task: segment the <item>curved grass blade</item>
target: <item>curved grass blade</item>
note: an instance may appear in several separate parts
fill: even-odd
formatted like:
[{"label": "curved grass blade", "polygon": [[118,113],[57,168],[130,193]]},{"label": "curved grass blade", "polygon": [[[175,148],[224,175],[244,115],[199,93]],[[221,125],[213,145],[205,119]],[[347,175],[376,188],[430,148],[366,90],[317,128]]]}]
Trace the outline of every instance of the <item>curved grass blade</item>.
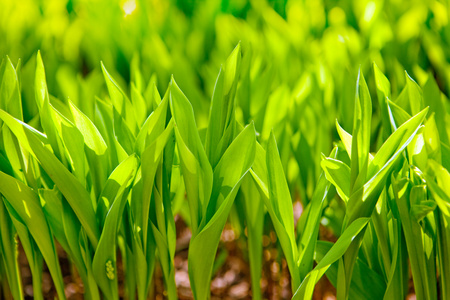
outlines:
[{"label": "curved grass blade", "polygon": [[208,125],[206,134],[205,149],[212,167],[214,168],[227,148],[234,138],[235,124],[234,116],[235,110],[235,98],[237,85],[239,77],[239,73],[241,57],[241,48],[239,43],[228,58],[225,64],[220,70],[216,81],[212,98]]},{"label": "curved grass blade", "polygon": [[44,214],[40,205],[39,198],[37,194],[33,190],[23,183],[12,177],[0,171],[0,192],[4,195],[6,200],[11,207],[17,214],[16,218],[22,222],[29,230],[40,250],[44,258],[52,276],[58,295],[61,299],[65,299],[64,288],[61,272],[54,242]]},{"label": "curved grass blade", "polygon": [[[144,150],[141,156],[141,164],[142,182],[143,186],[141,195],[142,199],[139,206],[134,207],[135,211],[140,210],[142,212],[136,212],[136,216],[140,219],[136,222],[142,229],[142,236],[144,245],[146,244],[147,240],[148,223],[151,204],[150,203],[154,186],[155,177],[162,158],[164,149],[170,138],[173,138],[173,124],[172,119],[168,126],[154,142]],[[164,230],[160,226],[158,230]]]},{"label": "curved grass blade", "polygon": [[113,106],[117,112],[117,116],[123,120],[125,124],[129,129],[131,134],[134,135],[137,130],[137,125],[133,107],[132,103],[123,91],[109,73],[103,63],[101,61],[101,66],[110,97]]},{"label": "curved grass blade", "polygon": [[96,246],[98,242],[99,232],[92,203],[89,194],[79,181],[63,165],[44,144],[45,136],[40,133],[28,125],[14,118],[2,110],[0,110],[0,118],[5,122],[21,143],[29,152],[35,156],[46,172],[55,183],[67,200],[76,214],[87,233],[93,245]]},{"label": "curved grass blade", "polygon": [[10,211],[10,216],[20,240],[20,242],[23,248],[28,261],[32,277],[33,294],[33,298],[37,300],[43,300],[42,280],[43,268],[43,258],[38,247],[29,232],[26,226],[19,220],[14,217],[15,213],[14,211]]},{"label": "curved grass blade", "polygon": [[275,138],[272,132],[269,138],[266,155],[268,182],[268,200],[266,203],[270,215],[281,244],[283,251],[285,255],[292,279],[292,287],[295,291],[300,284],[300,282],[297,262],[298,258],[298,251],[295,237],[294,218],[292,202],[288,186],[286,181]]},{"label": "curved grass blade", "polygon": [[66,201],[63,201],[62,196],[56,187],[52,190],[44,189],[39,189],[39,195],[43,204],[44,202],[43,209],[53,233],[58,241],[76,266],[78,273],[84,285],[84,298],[94,300],[100,297],[97,284],[93,279],[91,264],[92,257],[88,256],[87,262],[83,256],[83,251],[79,242],[79,235],[80,237],[82,227],[71,207],[70,207]]},{"label": "curved grass blade", "polygon": [[5,110],[18,119],[23,120],[23,113],[19,81],[17,72],[12,63],[9,57],[7,55],[3,68],[0,68],[0,72],[4,69],[0,82],[0,108]]},{"label": "curved grass blade", "polygon": [[[19,271],[19,267],[17,257],[17,248],[16,231],[14,227],[11,219],[4,204],[2,199],[0,206],[0,255],[2,259],[10,291],[14,299],[23,299],[22,285],[21,280],[21,274]],[[1,199],[4,197],[0,195]]]},{"label": "curved grass blade", "polygon": [[294,294],[293,299],[303,300],[312,299],[314,287],[318,281],[325,273],[332,264],[342,258],[351,244],[353,240],[366,226],[371,218],[359,218],[350,224],[344,231],[337,241],[312,271],[308,274]]},{"label": "curved grass blade", "polygon": [[[300,280],[304,279],[308,273],[312,270],[314,261],[314,255],[318,238],[320,221],[321,221],[323,211],[325,207],[327,198],[328,198],[334,194],[331,184],[326,178],[323,172],[320,176],[308,209],[306,217],[305,226],[301,233],[301,237],[298,245],[299,253],[299,257],[298,261],[299,267]],[[329,156],[336,157],[339,150],[335,147]]]},{"label": "curved grass blade", "polygon": [[262,242],[264,219],[264,203],[257,187],[250,174],[248,174],[243,178],[240,189],[245,209],[245,217],[248,233],[248,246],[252,294],[254,300],[262,299],[262,292],[260,286],[260,282],[262,275],[262,255],[263,253]]},{"label": "curved grass blade", "polygon": [[185,183],[190,212],[190,217],[192,234],[196,236],[201,219],[205,216],[213,185],[213,171],[209,162],[198,132],[195,121],[194,114],[192,107],[188,100],[176,84],[174,79],[172,78],[170,89],[170,107],[175,124],[175,133],[181,164],[182,173]]},{"label": "curved grass blade", "polygon": [[320,163],[325,173],[327,179],[335,186],[340,197],[346,202],[348,201],[350,192],[350,168],[344,163],[342,161],[330,158],[326,158]]},{"label": "curved grass blade", "polygon": [[389,116],[387,102],[391,97],[391,86],[389,81],[374,62],[373,65],[375,80],[377,90],[377,94],[379,105],[381,112],[381,118],[383,130],[383,139],[387,139],[391,132]]},{"label": "curved grass blade", "polygon": [[138,160],[136,156],[132,155],[121,163],[112,174],[111,182],[117,186],[117,192],[112,195],[115,198],[108,199],[109,205],[109,210],[106,216],[101,236],[93,258],[92,267],[95,279],[107,299],[118,299],[117,269],[116,260],[116,242],[119,220],[124,210],[128,195],[128,188],[131,184],[137,171],[138,165]]},{"label": "curved grass blade", "polygon": [[[364,262],[360,259],[357,259],[354,272],[350,286],[349,299],[353,299],[376,300],[383,299],[383,296],[386,289],[386,284],[383,278],[378,273],[372,269]],[[318,264],[329,251],[333,245],[332,243],[323,241],[318,241],[316,248],[317,249],[315,255]],[[337,284],[338,268],[338,262],[331,264],[325,274],[332,284],[335,288]],[[370,286],[370,292],[368,289]]]},{"label": "curved grass blade", "polygon": [[193,235],[190,243],[188,260],[189,268],[189,275],[195,299],[208,299],[210,294],[209,292],[214,260],[222,231],[228,216],[243,177],[246,175],[253,163],[255,154],[256,140],[255,129],[253,124],[246,127],[236,138],[225,152],[214,171],[214,181],[213,188],[206,216],[201,222],[198,234]]},{"label": "curved grass blade", "polygon": [[372,111],[372,104],[367,85],[361,72],[361,70],[359,70],[357,82],[354,117],[353,123],[351,161],[351,170],[350,193],[360,188],[365,183],[367,167],[369,163],[370,141],[370,135]]}]

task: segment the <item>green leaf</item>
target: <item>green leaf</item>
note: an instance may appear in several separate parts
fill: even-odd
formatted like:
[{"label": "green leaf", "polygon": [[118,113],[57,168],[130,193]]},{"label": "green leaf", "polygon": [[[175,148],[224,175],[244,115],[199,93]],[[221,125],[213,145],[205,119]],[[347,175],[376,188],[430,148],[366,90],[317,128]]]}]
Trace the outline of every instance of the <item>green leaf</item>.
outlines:
[{"label": "green leaf", "polygon": [[403,124],[391,135],[381,147],[371,162],[367,171],[367,177],[370,178],[360,189],[351,194],[347,207],[347,217],[349,222],[360,217],[367,217],[371,215],[379,196],[390,173],[393,167],[402,157],[401,155],[403,151],[412,140],[419,129],[420,125],[427,114],[428,109],[426,108]]},{"label": "green leaf", "polygon": [[148,248],[152,248],[147,255],[141,244],[141,241],[137,233],[133,230],[133,243],[132,247],[133,251],[132,259],[134,260],[136,275],[135,273],[136,278],[138,294],[138,299],[142,300],[147,299],[148,291],[153,272],[153,268],[155,260],[154,246]]},{"label": "green leaf", "polygon": [[439,132],[435,119],[435,113],[432,113],[427,119],[425,123],[425,127],[423,130],[423,135],[427,156],[427,158],[430,158],[438,162],[442,162],[442,150]]},{"label": "green leaf", "polygon": [[205,215],[212,189],[213,179],[213,172],[202,143],[196,125],[193,110],[191,105],[188,100],[178,87],[172,78],[170,90],[170,106],[175,125],[175,134],[180,158],[183,177],[185,181],[186,191],[190,210],[191,228],[193,235],[196,235],[200,221]]},{"label": "green leaf", "polygon": [[45,101],[49,102],[49,96],[47,88],[45,73],[44,66],[40,52],[39,50],[37,54],[36,65],[35,86],[35,97],[39,110],[41,110],[43,106]]},{"label": "green leaf", "polygon": [[[4,67],[4,72],[0,82],[0,108],[7,111],[17,119],[23,120],[23,114],[21,94],[17,73],[11,61],[7,55]],[[0,73],[2,70],[0,67]]]},{"label": "green leaf", "polygon": [[260,282],[262,275],[262,255],[263,251],[262,242],[264,219],[264,203],[257,187],[250,174],[247,174],[243,179],[240,187],[245,209],[245,218],[247,227],[248,241],[248,247],[252,293],[253,299],[262,299],[262,292],[260,286]]},{"label": "green leaf", "polygon": [[65,215],[60,213],[63,211],[62,198],[60,193],[56,188],[52,190],[46,189],[40,189],[38,192],[41,201],[42,209],[45,215],[49,225],[55,237],[64,249],[69,253],[72,253],[65,235],[63,217]]},{"label": "green leaf", "polygon": [[255,160],[253,165],[250,171],[250,173],[255,182],[263,194],[265,198],[269,199],[268,184],[268,178],[266,158],[266,152],[261,145],[257,141],[256,149]]},{"label": "green leaf", "polygon": [[[113,106],[108,103],[97,98],[96,103],[95,109],[96,117],[94,123],[101,134],[104,138],[108,149],[110,154],[108,158],[109,158],[111,168],[115,168],[119,163],[128,157],[126,152],[121,145],[117,140],[114,130],[113,111],[114,110]],[[109,172],[113,170],[110,168]]]},{"label": "green leaf", "polygon": [[43,209],[53,233],[58,241],[75,265],[85,288],[85,298],[95,299],[99,297],[98,286],[92,278],[91,261],[91,257],[85,260],[79,239],[82,227],[75,214],[67,202],[63,201],[61,193],[55,188],[51,190],[44,189],[39,190],[39,195],[43,204]]},{"label": "green leaf", "polygon": [[92,267],[96,280],[102,291],[107,299],[118,299],[117,269],[116,260],[116,242],[119,220],[123,212],[126,202],[128,194],[128,188],[131,184],[137,171],[138,165],[138,160],[136,156],[132,155],[120,164],[113,173],[111,181],[117,188],[117,192],[113,195],[114,199],[108,199],[110,203],[108,213],[106,216],[101,236],[93,258]]},{"label": "green leaf", "polygon": [[16,231],[10,218],[3,202],[3,196],[0,196],[1,201],[0,204],[0,256],[2,259],[2,264],[5,269],[6,277],[9,288],[14,299],[22,299],[23,297],[22,287],[21,280],[21,274],[19,271],[19,266],[16,251],[17,253],[17,249]]},{"label": "green leaf", "polygon": [[[382,299],[386,288],[386,284],[383,278],[359,258],[356,262],[351,284],[350,283],[349,299],[358,299],[375,300]],[[318,264],[329,251],[333,245],[332,243],[318,240],[315,255]],[[337,280],[338,272],[338,263],[334,262],[329,268],[326,273],[327,278],[329,279],[332,285],[336,287],[338,279]],[[370,292],[368,292],[368,288],[370,285]]]},{"label": "green leaf", "polygon": [[89,194],[78,180],[62,164],[49,149],[42,143],[46,141],[45,136],[28,125],[14,118],[2,110],[0,110],[0,118],[5,122],[21,143],[31,154],[33,154],[67,200],[76,214],[87,233],[93,245],[96,246],[98,241],[99,233],[94,211]]},{"label": "green leaf", "polygon": [[153,74],[144,93],[144,97],[150,110],[150,111],[154,111],[159,105],[161,101],[161,97],[158,91],[156,81],[156,76],[157,75]]},{"label": "green leaf", "polygon": [[128,128],[133,136],[137,129],[137,125],[134,111],[132,103],[117,83],[108,72],[102,61],[101,66],[102,70],[108,90],[112,104],[118,114],[125,124],[122,125]]},{"label": "green leaf", "polygon": [[44,66],[39,52],[38,51],[35,79],[35,96],[39,110],[39,116],[40,122],[50,144],[57,158],[66,166],[68,165],[65,150],[61,136],[58,132],[57,126],[60,125],[57,121],[57,114],[54,109],[50,104],[50,100],[47,88]]},{"label": "green leaf", "polygon": [[392,162],[393,158],[398,156],[398,155],[409,143],[415,135],[420,125],[423,121],[428,111],[428,107],[421,111],[421,112],[414,116],[404,123],[385,141],[376,154],[370,164],[367,173],[369,178],[380,172],[387,163]]},{"label": "green leaf", "polygon": [[[352,135],[351,135],[341,127],[337,120],[336,121],[336,128],[342,142],[346,151],[348,154],[349,158],[351,158],[352,152]],[[369,155],[369,163],[373,160],[373,156],[370,152]]]},{"label": "green leaf", "polygon": [[18,217],[21,221],[29,230],[40,250],[45,260],[54,281],[58,294],[61,299],[65,299],[63,280],[55,247],[50,230],[40,204],[38,195],[29,187],[20,181],[0,171],[0,193],[3,194],[7,202],[13,209],[17,213]]},{"label": "green leaf", "polygon": [[390,121],[393,128],[393,130],[395,130],[401,125],[411,118],[410,114],[409,114],[403,109],[394,102],[388,100],[388,110],[390,118]]},{"label": "green leaf", "polygon": [[119,114],[115,108],[113,108],[113,115],[114,125],[113,127],[114,131],[114,135],[116,139],[123,148],[128,155],[132,154],[133,152],[134,147],[135,143],[135,137],[123,118],[122,115]]},{"label": "green leaf", "polygon": [[325,173],[326,177],[336,188],[338,192],[340,197],[346,202],[347,202],[349,198],[350,180],[350,168],[346,164],[341,161],[335,159],[329,158],[325,158],[321,163],[323,169]]},{"label": "green leaf", "polygon": [[256,143],[256,135],[254,125],[253,123],[246,126],[227,149],[214,170],[213,177],[214,177],[211,198],[208,204],[208,208],[206,216],[202,221],[209,221],[215,213],[217,209],[221,206],[227,197],[230,191],[229,188],[235,188],[240,181],[250,168],[254,162]]},{"label": "green leaf", "polygon": [[56,122],[55,122],[57,131],[62,140],[65,150],[67,154],[68,161],[70,165],[71,171],[84,186],[86,186],[85,181],[86,180],[85,173],[85,152],[79,150],[84,148],[84,142],[82,134],[80,132],[74,125],[58,112],[55,109],[54,113]]},{"label": "green leaf", "polygon": [[304,212],[306,214],[305,228],[302,230],[299,245],[299,260],[298,258],[299,266],[300,280],[304,279],[308,273],[312,270],[314,261],[314,255],[318,238],[320,223],[325,205],[326,200],[329,196],[331,187],[331,184],[322,173],[320,176],[312,198],[308,210]]},{"label": "green leaf", "polygon": [[[403,151],[413,139],[419,129],[419,127],[426,115],[428,109],[425,109],[406,122],[395,131],[381,147],[367,168],[363,168],[364,176],[359,178],[370,178],[367,182],[363,182],[363,185],[359,188],[350,192],[350,197],[348,201],[345,219],[345,228],[354,221],[360,218],[369,217],[372,213],[376,203],[393,168],[400,158]],[[363,236],[362,234],[353,241],[352,245],[345,254],[342,266],[345,273],[345,283],[338,284],[344,288],[338,290],[338,298],[344,297],[348,297],[349,286],[353,270],[353,268]],[[353,156],[355,142],[353,137],[352,149],[352,172],[355,166],[353,160],[357,158]]]},{"label": "green leaf", "polygon": [[209,123],[207,127],[205,146],[206,152],[213,168],[214,168],[222,155],[234,137],[233,133],[225,134],[229,126],[234,127],[235,96],[239,76],[239,72],[241,57],[241,48],[239,43],[228,58],[225,64],[220,70],[216,82],[212,98],[209,119]]},{"label": "green leaf", "polygon": [[439,279],[441,290],[441,295],[442,299],[447,299],[450,295],[450,259],[450,255],[448,252],[450,240],[450,232],[448,229],[448,225],[450,221],[449,217],[438,212],[436,213],[437,225],[437,255],[438,261]]},{"label": "green leaf", "polygon": [[86,146],[90,149],[95,152],[96,155],[100,155],[104,154],[107,149],[107,146],[102,136],[91,120],[69,100],[69,106],[75,122],[76,127],[77,127],[83,136]]},{"label": "green leaf", "polygon": [[137,170],[137,159],[134,154],[125,160],[120,164],[114,170],[110,175],[104,186],[103,190],[98,200],[97,215],[98,218],[104,226],[104,221],[107,214],[116,198],[121,187],[127,183]]},{"label": "green leaf", "polygon": [[289,267],[290,272],[293,279],[292,287],[296,289],[300,283],[299,276],[296,264],[298,257],[298,253],[295,236],[294,219],[292,200],[286,180],[274,136],[272,132],[268,142],[266,157],[268,180],[268,186],[269,200],[266,205],[278,236]]},{"label": "green leaf", "polygon": [[372,110],[372,104],[367,85],[361,72],[361,70],[359,70],[357,82],[353,127],[352,140],[351,163],[351,170],[350,193],[360,188],[364,183],[366,179],[366,172],[369,160],[370,144],[370,137]]},{"label": "green leaf", "polygon": [[[418,299],[437,299],[436,267],[434,258],[429,259],[431,251],[434,251],[432,244],[428,251],[427,249],[427,239],[429,239],[420,224],[412,218],[411,207],[412,203],[423,202],[426,198],[426,190],[424,185],[420,186],[415,186],[408,178],[398,175],[396,179],[393,174],[392,183],[394,196],[398,206],[402,227],[406,242],[415,289],[415,292]],[[431,241],[433,245],[435,243]]]},{"label": "green leaf", "polygon": [[101,63],[103,73],[107,86],[112,104],[113,104],[113,120],[114,136],[128,155],[132,154],[133,152],[135,140],[135,135],[137,131],[137,125],[133,106],[131,102],[116,82],[107,71],[103,63]]},{"label": "green leaf", "polygon": [[450,218],[450,193],[447,187],[449,186],[450,182],[450,174],[447,169],[446,169],[433,160],[429,160],[430,167],[436,178],[436,182],[430,174],[424,174],[426,181],[432,195],[442,214]]},{"label": "green leaf", "polygon": [[154,185],[153,186],[153,205],[152,210],[155,214],[151,216],[151,225],[154,237],[157,245],[166,285],[169,299],[177,299],[177,292],[175,280],[175,273],[174,260],[176,241],[176,234],[175,223],[172,211],[172,206],[168,184],[168,173],[163,163],[155,163],[158,167]]},{"label": "green leaf", "polygon": [[381,117],[383,129],[383,138],[386,139],[391,133],[391,132],[387,102],[391,97],[391,86],[389,81],[374,62],[373,65],[375,80],[377,91],[378,100],[381,112]]},{"label": "green leaf", "polygon": [[150,203],[154,187],[154,183],[157,170],[161,163],[164,149],[170,138],[173,138],[173,122],[171,121],[167,127],[156,140],[154,140],[152,144],[146,148],[142,154],[141,159],[142,163],[141,167],[143,190],[142,188],[141,200],[134,207],[134,211],[136,212],[137,224],[142,227],[142,238],[145,245],[147,238],[148,222],[150,210]]},{"label": "green leaf", "polygon": [[[18,215],[11,206],[7,205],[7,209],[10,209],[9,213],[19,238],[29,264],[32,277],[33,293],[34,299],[39,300],[43,299],[42,283],[43,265],[43,258],[37,245],[30,234],[26,226],[19,220],[14,217]],[[15,248],[15,243],[11,243]]]},{"label": "green leaf", "polygon": [[169,93],[167,92],[164,98],[160,104],[147,118],[137,136],[135,146],[136,153],[141,155],[145,148],[155,141],[155,140],[162,132],[166,124],[167,111],[169,102]]},{"label": "green leaf", "polygon": [[190,243],[188,261],[189,267],[189,275],[193,293],[196,299],[207,299],[210,294],[209,290],[213,267],[214,260],[221,234],[238,190],[242,180],[249,170],[254,161],[256,142],[255,129],[253,124],[246,127],[236,138],[228,148],[217,165],[214,171],[214,183],[206,217],[202,219],[198,234],[193,234]]},{"label": "green leaf", "polygon": [[412,188],[411,193],[411,203],[410,212],[412,220],[416,222],[423,220],[425,216],[432,212],[436,209],[437,205],[435,201],[427,199],[427,190],[426,185],[417,185]]},{"label": "green leaf", "polygon": [[139,127],[143,124],[146,119],[148,115],[147,113],[147,109],[145,101],[143,97],[139,91],[136,87],[134,83],[132,83],[131,86],[131,99],[136,119],[137,125]]},{"label": "green leaf", "polygon": [[418,113],[425,107],[424,102],[422,91],[420,87],[418,85],[409,75],[405,70],[406,82],[406,88],[408,92],[409,99],[411,110],[411,114],[414,115]]},{"label": "green leaf", "polygon": [[447,132],[446,125],[447,111],[445,107],[445,102],[441,92],[433,76],[429,74],[428,79],[423,88],[423,92],[424,104],[430,106],[430,112],[434,112],[436,117],[436,124],[438,128],[437,133],[439,134],[440,138],[445,144],[449,144],[449,137]]},{"label": "green leaf", "polygon": [[[107,151],[108,147],[103,137],[97,128],[91,120],[69,100],[69,105],[75,124],[82,136],[85,145],[84,149],[89,166],[89,170],[93,183],[93,189],[96,197],[98,196],[103,187],[103,184],[106,179],[109,169],[110,168],[108,159],[111,155],[111,151]],[[80,152],[78,148],[75,149]]]},{"label": "green leaf", "polygon": [[344,231],[337,241],[317,265],[307,276],[303,281],[295,293],[292,299],[301,299],[303,300],[312,299],[312,297],[315,285],[333,263],[339,260],[347,250],[356,236],[362,231],[369,222],[370,218],[359,218],[352,223]]}]

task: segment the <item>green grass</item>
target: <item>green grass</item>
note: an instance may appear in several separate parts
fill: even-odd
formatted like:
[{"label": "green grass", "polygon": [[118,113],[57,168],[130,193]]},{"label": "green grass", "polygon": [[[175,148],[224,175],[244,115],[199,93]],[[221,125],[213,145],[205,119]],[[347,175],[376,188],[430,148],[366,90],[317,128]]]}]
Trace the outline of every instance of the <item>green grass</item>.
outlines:
[{"label": "green grass", "polygon": [[[29,28],[29,23],[19,18],[15,26],[5,14],[24,9],[19,2],[0,1],[4,9],[0,14],[0,55],[0,81],[0,277],[3,296],[8,299],[24,299],[24,292],[18,260],[17,242],[22,245],[32,273],[34,298],[43,300],[42,281],[44,261],[50,273],[58,298],[65,299],[64,284],[56,246],[60,244],[83,283],[86,299],[119,299],[118,256],[123,266],[126,299],[147,299],[152,289],[155,266],[160,265],[168,299],[178,299],[175,275],[176,233],[175,216],[179,214],[192,233],[189,245],[188,272],[194,299],[210,299],[211,281],[220,263],[216,260],[221,234],[227,222],[236,230],[247,228],[240,236],[250,267],[252,298],[263,299],[260,285],[263,263],[263,235],[274,231],[290,274],[293,299],[311,299],[318,280],[325,275],[336,288],[337,299],[405,299],[411,281],[417,299],[450,299],[450,201],[449,90],[446,13],[441,2],[417,3],[386,1],[365,2],[359,5],[344,0],[340,5],[290,2],[258,5],[252,2],[192,3],[135,2],[136,9],[124,17],[125,2],[99,9],[80,2],[30,3],[28,14],[31,21],[48,29],[59,23],[62,30],[49,33],[53,39]],[[304,210],[299,220],[294,220],[293,204],[299,200]],[[321,239],[321,229],[336,237],[336,243]],[[77,39],[75,33],[85,32],[87,36]]]}]

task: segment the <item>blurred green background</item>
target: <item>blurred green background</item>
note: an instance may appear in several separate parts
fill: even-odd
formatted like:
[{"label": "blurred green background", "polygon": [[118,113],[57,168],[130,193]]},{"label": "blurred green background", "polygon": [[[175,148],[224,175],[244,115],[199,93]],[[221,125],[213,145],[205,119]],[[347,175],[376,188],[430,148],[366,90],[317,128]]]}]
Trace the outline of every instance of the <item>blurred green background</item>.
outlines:
[{"label": "blurred green background", "polygon": [[151,0],[91,0],[45,0],[0,0],[0,55],[8,54],[14,63],[21,57],[25,63],[34,57],[37,50],[41,50],[46,66],[51,92],[74,97],[63,82],[69,73],[73,79],[79,74],[84,77],[99,68],[101,59],[107,67],[115,69],[127,83],[130,79],[130,66],[135,61],[142,68],[145,79],[156,72],[161,90],[166,87],[170,75],[174,74],[189,99],[194,99],[199,108],[206,108],[219,67],[238,42],[242,42],[244,52],[252,52],[252,75],[270,72],[272,89],[283,84],[294,91],[308,71],[316,74],[317,80],[323,84],[325,77],[332,77],[334,84],[333,92],[341,86],[346,71],[353,75],[360,64],[365,71],[373,60],[393,81],[394,89],[402,84],[402,77],[396,74],[405,70],[420,82],[429,71],[435,76],[440,87],[448,94],[449,88],[449,48],[450,31],[448,26],[449,4],[445,1],[428,0],[404,1],[397,0],[381,1],[352,0],[336,1],[255,1],[177,0],[173,1]]}]

